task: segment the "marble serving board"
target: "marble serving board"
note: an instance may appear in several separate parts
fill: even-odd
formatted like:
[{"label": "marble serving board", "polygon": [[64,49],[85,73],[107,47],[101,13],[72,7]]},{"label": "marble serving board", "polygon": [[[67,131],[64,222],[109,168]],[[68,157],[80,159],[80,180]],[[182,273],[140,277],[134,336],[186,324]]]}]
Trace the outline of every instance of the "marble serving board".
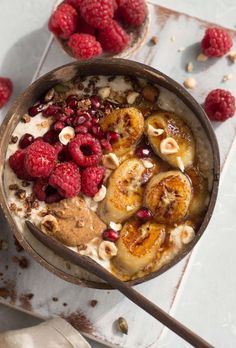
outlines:
[{"label": "marble serving board", "polygon": [[[149,316],[118,292],[88,289],[68,283],[58,278],[43,268],[16,246],[12,234],[2,215],[0,219],[1,226],[0,233],[1,245],[4,250],[0,250],[0,301],[45,319],[58,315],[65,317],[77,328],[85,334],[105,343],[111,347],[145,348],[152,347],[175,347],[175,339],[164,329],[162,325]],[[212,59],[206,62],[199,62],[195,59],[200,52],[199,42],[206,27],[211,24],[189,16],[158,6],[149,4],[150,16],[150,26],[148,38],[142,48],[129,58],[157,68],[182,84],[185,79],[190,76],[194,77],[196,81],[196,88],[190,92],[201,104],[209,91],[214,88],[227,88],[236,96],[236,85],[233,79],[222,83],[223,76],[230,74],[236,77],[236,65],[231,64],[228,58]],[[201,253],[198,261],[198,252],[201,248],[207,252],[207,238],[203,237],[193,253],[169,271],[155,279],[136,287],[143,294],[169,312],[178,314],[178,304],[188,285],[185,279],[190,277],[191,286],[194,287],[194,275],[192,271],[199,271],[201,265]],[[236,117],[224,123],[213,125],[219,142],[222,167],[226,174],[222,177],[222,185],[227,181],[226,168],[231,166],[233,156],[232,145],[235,137]],[[70,62],[71,58],[64,53],[56,42],[50,37],[39,64],[32,75],[33,80],[56,67]],[[207,317],[202,312],[197,314],[201,324],[201,331],[195,321],[189,326],[216,344],[217,342],[205,332],[204,327],[208,325]],[[119,333],[115,321],[120,316],[126,317],[129,327],[129,334],[126,336]],[[205,232],[207,236],[213,233],[220,234],[221,225],[214,222],[217,216],[215,211],[212,222]],[[188,321],[188,317],[193,317],[193,313],[187,311],[179,313],[181,320]],[[186,66],[188,62],[193,62],[193,70],[191,74],[186,72]],[[157,36],[157,45],[149,41],[153,36]],[[236,48],[236,30],[231,32]],[[222,205],[223,195],[219,197],[218,208]],[[183,341],[179,341],[179,347],[185,347]],[[208,305],[208,296],[205,300],[205,310]],[[95,306],[90,305],[92,300],[96,302]],[[168,345],[168,340],[172,340],[172,344]],[[195,263],[200,265],[196,270]],[[225,225],[230,223],[225,219]],[[224,216],[221,216],[223,222]]]}]

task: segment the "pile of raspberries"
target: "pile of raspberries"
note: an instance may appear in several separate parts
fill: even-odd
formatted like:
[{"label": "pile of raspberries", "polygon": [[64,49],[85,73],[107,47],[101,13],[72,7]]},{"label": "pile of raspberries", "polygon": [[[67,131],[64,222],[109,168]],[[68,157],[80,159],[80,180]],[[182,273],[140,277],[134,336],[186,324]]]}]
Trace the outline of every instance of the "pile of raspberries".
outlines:
[{"label": "pile of raspberries", "polygon": [[99,56],[104,51],[114,54],[119,53],[125,49],[129,42],[130,38],[122,26],[121,23],[127,26],[137,27],[141,26],[145,19],[146,15],[146,9],[145,0],[64,0],[57,8],[50,18],[48,24],[49,30],[59,38],[66,41],[67,45],[76,59],[87,60]]},{"label": "pile of raspberries", "polygon": [[[80,109],[79,102],[79,98],[75,95],[70,95],[62,105],[54,103],[49,105],[43,104],[36,104],[29,109],[29,115],[33,117],[40,113],[46,118],[50,117],[54,120],[50,128],[42,137],[34,138],[33,135],[27,133],[22,136],[18,143],[18,149],[9,159],[9,165],[19,179],[33,182],[33,192],[38,200],[48,203],[52,203],[57,202],[64,198],[70,198],[76,196],[81,192],[89,197],[93,197],[99,190],[102,184],[105,173],[105,167],[101,165],[103,153],[111,152],[113,148],[111,144],[119,139],[119,134],[115,132],[103,132],[99,124],[99,118],[100,114],[111,110],[114,106],[110,103],[102,102],[100,98],[96,96],[90,97],[90,107],[85,111]],[[63,145],[59,140],[59,134],[66,127],[73,127],[76,136],[70,140],[67,145]]]}]

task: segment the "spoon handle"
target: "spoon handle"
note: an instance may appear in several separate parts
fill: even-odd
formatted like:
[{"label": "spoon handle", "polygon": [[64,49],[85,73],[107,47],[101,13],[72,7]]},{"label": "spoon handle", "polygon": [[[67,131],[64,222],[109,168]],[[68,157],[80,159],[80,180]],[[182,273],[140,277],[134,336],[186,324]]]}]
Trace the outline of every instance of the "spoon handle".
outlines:
[{"label": "spoon handle", "polygon": [[199,348],[214,348],[213,346],[171,316],[134,289],[125,282],[120,280],[91,258],[87,256],[82,256],[66,247],[55,239],[45,234],[33,224],[29,221],[26,221],[26,225],[35,237],[51,249],[58,255],[97,276],[108,283],[114,288],[118,290],[138,306],[148,313],[193,346]]}]

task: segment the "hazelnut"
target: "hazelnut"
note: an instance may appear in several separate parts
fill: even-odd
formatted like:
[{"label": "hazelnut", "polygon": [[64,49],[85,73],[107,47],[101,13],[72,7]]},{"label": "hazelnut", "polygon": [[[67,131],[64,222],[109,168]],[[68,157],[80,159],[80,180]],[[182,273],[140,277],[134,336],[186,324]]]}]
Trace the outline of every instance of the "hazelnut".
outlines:
[{"label": "hazelnut", "polygon": [[164,132],[164,130],[159,128],[155,128],[151,125],[149,123],[148,128],[148,134],[151,136],[159,136],[163,134]]},{"label": "hazelnut", "polygon": [[106,191],[107,191],[105,186],[103,184],[100,189],[95,195],[93,198],[93,199],[95,202],[99,202],[103,200],[104,199],[106,195]]},{"label": "hazelnut", "polygon": [[229,60],[230,59],[232,63],[236,63],[236,51],[232,51],[234,52],[230,52],[228,55]]},{"label": "hazelnut", "polygon": [[163,154],[167,155],[177,153],[179,149],[179,147],[177,143],[174,138],[170,137],[168,137],[161,141],[160,146],[160,152]]},{"label": "hazelnut", "polygon": [[60,142],[64,145],[67,145],[70,141],[71,140],[75,137],[75,133],[74,128],[73,128],[69,126],[68,126],[64,128],[63,128],[61,132],[59,134],[59,138]]},{"label": "hazelnut", "polygon": [[112,258],[113,256],[117,255],[117,249],[116,245],[112,242],[108,241],[102,241],[99,246],[98,250],[98,254],[100,258],[104,260],[108,260]]},{"label": "hazelnut", "polygon": [[120,165],[119,160],[115,153],[108,153],[108,154],[103,156],[102,161],[104,166],[109,169],[115,169]]},{"label": "hazelnut", "polygon": [[189,62],[186,67],[186,71],[188,72],[192,72],[193,70],[193,63],[191,62]]},{"label": "hazelnut", "polygon": [[113,229],[115,231],[120,231],[122,229],[122,225],[119,223],[117,224],[112,221],[111,221],[109,225],[111,229]]},{"label": "hazelnut", "polygon": [[44,217],[41,222],[41,230],[46,234],[53,234],[58,231],[58,222],[56,218],[53,215],[49,214]]},{"label": "hazelnut", "polygon": [[153,168],[154,165],[151,161],[147,160],[142,160],[143,164],[146,169],[150,169]]},{"label": "hazelnut", "polygon": [[195,88],[196,84],[196,80],[194,78],[190,77],[186,79],[185,79],[184,83],[183,83],[186,88],[191,89]]},{"label": "hazelnut", "polygon": [[194,239],[195,235],[194,229],[190,226],[184,226],[182,231],[181,232],[181,239],[183,243],[183,244],[187,244],[191,242]]},{"label": "hazelnut", "polygon": [[129,92],[127,96],[127,100],[128,104],[134,104],[137,98],[140,94],[136,92]]},{"label": "hazelnut", "polygon": [[111,92],[111,91],[110,87],[103,87],[98,90],[98,95],[103,99],[105,99],[109,97]]},{"label": "hazelnut", "polygon": [[224,75],[222,81],[225,82],[232,79],[233,75],[231,74],[226,74],[228,75]]},{"label": "hazelnut", "polygon": [[205,54],[201,53],[197,56],[196,60],[197,58],[197,61],[204,62],[208,60],[208,58]]},{"label": "hazelnut", "polygon": [[153,86],[147,86],[143,88],[142,93],[143,97],[147,100],[153,103],[156,102],[157,99],[159,95],[159,93],[158,89]]}]

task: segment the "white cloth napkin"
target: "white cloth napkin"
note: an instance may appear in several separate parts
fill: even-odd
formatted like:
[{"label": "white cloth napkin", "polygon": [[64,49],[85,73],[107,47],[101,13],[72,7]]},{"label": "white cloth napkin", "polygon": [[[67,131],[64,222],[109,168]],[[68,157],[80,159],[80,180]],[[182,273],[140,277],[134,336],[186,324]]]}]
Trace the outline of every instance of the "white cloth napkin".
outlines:
[{"label": "white cloth napkin", "polygon": [[70,324],[63,319],[57,318],[48,321],[36,326],[29,328],[19,330],[9,331],[4,333],[0,333],[0,347],[3,348],[70,348],[92,348],[81,335],[78,331],[73,328]]}]

